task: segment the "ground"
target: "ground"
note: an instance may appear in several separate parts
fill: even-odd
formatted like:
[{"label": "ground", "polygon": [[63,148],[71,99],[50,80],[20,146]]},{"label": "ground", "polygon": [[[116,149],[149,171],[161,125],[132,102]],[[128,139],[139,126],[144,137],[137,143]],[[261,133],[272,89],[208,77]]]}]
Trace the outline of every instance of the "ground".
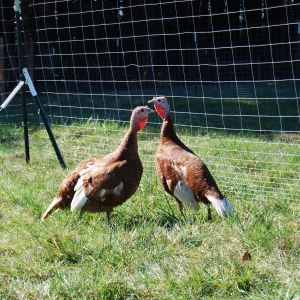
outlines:
[{"label": "ground", "polygon": [[[139,188],[135,195],[113,213],[111,227],[107,224],[105,214],[85,214],[81,220],[69,211],[59,211],[41,224],[40,217],[55,195],[58,186],[68,171],[60,168],[44,129],[30,126],[31,160],[30,164],[25,163],[23,151],[22,128],[14,125],[0,125],[0,298],[5,299],[209,299],[300,299],[299,252],[300,247],[299,198],[299,137],[294,135],[260,137],[197,132],[192,136],[182,133],[183,140],[201,156],[210,168],[220,187],[236,209],[235,215],[223,221],[214,211],[212,221],[206,221],[207,212],[203,204],[198,212],[186,210],[187,220],[181,218],[174,199],[164,193],[157,182],[153,166],[154,153],[158,142],[157,128],[147,127],[139,136],[140,146],[144,167],[144,174]],[[72,169],[81,159],[104,154],[115,148],[128,124],[121,126],[115,123],[88,122],[62,126],[54,126],[54,132],[67,164]]]}]

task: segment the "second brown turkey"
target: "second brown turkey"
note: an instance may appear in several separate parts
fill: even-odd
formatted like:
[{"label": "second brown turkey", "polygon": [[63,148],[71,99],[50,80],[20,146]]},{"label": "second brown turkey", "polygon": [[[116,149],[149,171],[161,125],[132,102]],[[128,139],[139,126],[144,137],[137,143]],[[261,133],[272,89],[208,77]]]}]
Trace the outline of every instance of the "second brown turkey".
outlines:
[{"label": "second brown turkey", "polygon": [[166,97],[156,97],[148,102],[153,103],[156,110],[163,121],[160,136],[160,144],[155,157],[157,175],[160,183],[166,192],[175,197],[181,213],[183,214],[183,205],[198,210],[200,201],[206,204],[208,208],[208,219],[211,220],[211,214],[210,205],[211,203],[221,217],[226,217],[233,212],[233,207],[220,191],[215,181],[208,168],[193,151],[188,148],[178,137],[174,129],[173,122],[170,115],[170,107]]}]

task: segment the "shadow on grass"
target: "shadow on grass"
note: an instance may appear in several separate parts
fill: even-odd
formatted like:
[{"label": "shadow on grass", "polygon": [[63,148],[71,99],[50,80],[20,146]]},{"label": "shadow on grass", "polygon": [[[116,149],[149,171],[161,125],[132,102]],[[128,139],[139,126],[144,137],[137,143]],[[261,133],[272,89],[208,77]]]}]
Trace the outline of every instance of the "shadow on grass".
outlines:
[{"label": "shadow on grass", "polygon": [[171,230],[176,226],[181,226],[185,224],[187,222],[183,219],[180,219],[170,213],[164,212],[154,217],[148,216],[134,216],[128,219],[123,223],[123,227],[126,231],[130,231],[138,227],[147,226],[148,228],[150,224],[157,226],[170,230]]}]

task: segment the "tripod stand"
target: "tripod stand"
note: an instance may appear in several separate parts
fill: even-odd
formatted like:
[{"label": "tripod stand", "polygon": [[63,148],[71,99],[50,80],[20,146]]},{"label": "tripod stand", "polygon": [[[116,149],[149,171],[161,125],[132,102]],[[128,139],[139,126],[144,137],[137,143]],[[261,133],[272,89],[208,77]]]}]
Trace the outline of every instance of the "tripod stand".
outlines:
[{"label": "tripod stand", "polygon": [[24,134],[25,152],[26,162],[30,162],[29,141],[28,131],[27,112],[27,107],[25,94],[22,90],[25,83],[28,86],[43,122],[57,157],[62,168],[67,168],[59,149],[51,129],[49,125],[42,106],[34,86],[30,75],[27,69],[28,68],[24,68],[23,53],[23,44],[25,48],[25,42],[23,37],[23,43],[22,40],[21,35],[20,20],[22,20],[21,15],[21,5],[20,0],[15,0],[14,3],[15,16],[16,26],[17,46],[18,50],[19,72],[19,82],[13,90],[0,107],[0,111],[4,109],[17,94],[19,92],[21,93],[23,106],[23,122]]},{"label": "tripod stand", "polygon": [[[13,90],[0,107],[0,111],[4,109],[12,100],[18,93],[23,87],[26,84],[28,87],[36,105],[38,109],[43,122],[55,152],[60,164],[63,168],[67,168],[59,149],[51,129],[49,125],[42,106],[34,86],[27,68],[23,68],[22,70],[25,81],[20,80],[16,87]],[[26,152],[28,156],[26,154],[26,161],[29,162],[29,144],[27,140],[27,145],[25,142],[25,147],[28,146],[28,150],[26,147]]]}]

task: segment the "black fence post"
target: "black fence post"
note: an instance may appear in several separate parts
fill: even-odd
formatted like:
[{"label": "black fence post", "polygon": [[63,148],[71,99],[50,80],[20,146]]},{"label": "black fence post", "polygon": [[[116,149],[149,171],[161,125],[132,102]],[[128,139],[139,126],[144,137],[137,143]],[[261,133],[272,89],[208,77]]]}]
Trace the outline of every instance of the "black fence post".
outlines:
[{"label": "black fence post", "polygon": [[[25,47],[25,38],[22,39],[20,24],[21,12],[21,5],[20,0],[15,0],[14,5],[16,22],[17,40],[18,53],[19,67],[19,75],[20,81],[25,81],[29,88],[36,105],[38,109],[43,122],[57,157],[62,168],[66,169],[67,167],[64,161],[57,144],[51,129],[49,125],[41,103],[37,95],[30,76],[27,70],[24,66],[24,55],[25,51],[23,51]],[[25,92],[21,90],[22,99],[23,107],[23,118],[24,136],[25,148],[26,162],[28,163],[30,160],[29,144],[28,125],[28,116],[27,109],[26,96]]]},{"label": "black fence post", "polygon": [[[17,43],[18,52],[19,70],[19,77],[20,81],[25,81],[24,76],[22,70],[24,66],[23,57],[24,54],[23,49],[23,43],[25,43],[25,41],[21,39],[20,19],[21,15],[21,7],[20,0],[15,0],[14,4],[15,16],[16,25]],[[23,111],[23,122],[24,136],[25,152],[26,162],[29,163],[30,161],[29,138],[28,129],[28,115],[27,111],[26,94],[25,92],[21,90],[22,103]]]},{"label": "black fence post", "polygon": [[38,109],[43,122],[47,132],[50,140],[54,149],[60,164],[61,164],[62,168],[66,169],[67,167],[64,161],[57,144],[54,136],[48,122],[41,103],[38,97],[34,86],[29,73],[28,72],[27,68],[23,68],[23,74],[26,80],[27,86],[28,84],[29,89]]}]

